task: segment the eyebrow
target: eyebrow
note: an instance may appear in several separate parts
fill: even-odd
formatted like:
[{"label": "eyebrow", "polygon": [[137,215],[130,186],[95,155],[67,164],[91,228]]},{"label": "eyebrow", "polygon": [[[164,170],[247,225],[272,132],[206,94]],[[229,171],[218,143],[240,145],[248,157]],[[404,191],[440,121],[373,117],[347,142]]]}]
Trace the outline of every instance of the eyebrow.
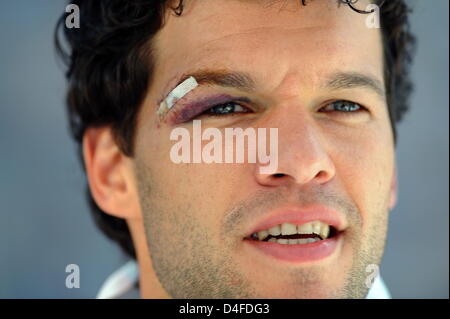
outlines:
[{"label": "eyebrow", "polygon": [[250,75],[244,72],[239,72],[224,70],[200,70],[185,75],[181,77],[181,80],[177,83],[181,83],[185,80],[191,76],[195,78],[198,84],[207,84],[216,85],[224,87],[236,88],[242,90],[250,91],[254,91],[256,86],[254,81]]},{"label": "eyebrow", "polygon": [[[226,69],[218,70],[203,69],[183,75],[178,83],[179,85],[181,83],[191,76],[195,78],[198,84],[209,84],[249,91],[253,91],[257,88],[254,79],[247,73],[243,72],[224,70]],[[358,88],[365,88],[371,90],[382,98],[386,97],[383,83],[375,77],[357,72],[337,72],[330,76],[323,87],[334,90],[340,90]]]},{"label": "eyebrow", "polygon": [[332,75],[326,83],[325,87],[330,89],[337,90],[357,88],[366,88],[372,91],[378,95],[382,98],[385,98],[386,94],[385,93],[384,86],[381,81],[376,78],[372,76],[356,72],[340,72]]}]

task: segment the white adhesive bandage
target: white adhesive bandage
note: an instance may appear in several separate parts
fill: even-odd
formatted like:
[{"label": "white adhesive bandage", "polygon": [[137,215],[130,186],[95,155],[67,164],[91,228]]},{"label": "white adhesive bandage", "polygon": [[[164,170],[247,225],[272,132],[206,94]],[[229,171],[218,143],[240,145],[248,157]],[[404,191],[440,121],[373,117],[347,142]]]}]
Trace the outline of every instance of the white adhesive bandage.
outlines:
[{"label": "white adhesive bandage", "polygon": [[177,101],[183,97],[192,90],[198,86],[198,84],[194,77],[191,76],[176,87],[170,92],[166,98],[166,99],[161,102],[158,110],[158,114],[163,114],[171,108]]}]

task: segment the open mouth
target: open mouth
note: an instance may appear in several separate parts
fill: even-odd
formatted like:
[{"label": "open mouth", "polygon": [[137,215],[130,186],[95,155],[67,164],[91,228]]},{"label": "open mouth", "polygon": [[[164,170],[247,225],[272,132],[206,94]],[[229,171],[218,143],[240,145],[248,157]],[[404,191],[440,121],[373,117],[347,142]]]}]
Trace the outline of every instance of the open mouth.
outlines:
[{"label": "open mouth", "polygon": [[279,224],[267,229],[252,233],[250,236],[244,239],[249,240],[267,242],[271,242],[286,245],[290,245],[307,244],[325,240],[335,237],[338,233],[337,228],[320,221],[314,221],[298,225],[290,223],[285,223]]}]

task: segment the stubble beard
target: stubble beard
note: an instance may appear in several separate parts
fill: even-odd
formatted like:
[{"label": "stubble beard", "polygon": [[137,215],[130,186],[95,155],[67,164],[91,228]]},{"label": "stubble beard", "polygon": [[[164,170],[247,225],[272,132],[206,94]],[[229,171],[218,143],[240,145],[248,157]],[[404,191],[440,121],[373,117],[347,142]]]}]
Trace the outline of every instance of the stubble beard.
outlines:
[{"label": "stubble beard", "polygon": [[[147,166],[137,165],[137,177],[146,238],[153,267],[157,277],[166,292],[173,298],[220,298],[286,298],[285,291],[283,295],[276,292],[264,294],[256,290],[255,285],[246,278],[243,273],[237,269],[232,252],[233,244],[224,239],[222,247],[217,247],[216,243],[211,240],[210,232],[193,213],[193,207],[188,203],[176,206],[160,186],[151,178],[152,174]],[[366,281],[368,274],[365,267],[370,264],[379,264],[383,255],[387,226],[387,214],[369,229],[365,248],[361,240],[363,235],[357,230],[345,239],[351,242],[353,250],[351,266],[344,276],[342,287],[335,287],[318,292],[298,287],[313,287],[313,283],[321,280],[320,268],[312,269],[296,269],[288,274],[295,286],[292,290],[292,298],[311,298],[311,294],[327,298],[364,298],[368,292]],[[251,205],[262,200],[259,197],[238,206],[251,209]]]}]

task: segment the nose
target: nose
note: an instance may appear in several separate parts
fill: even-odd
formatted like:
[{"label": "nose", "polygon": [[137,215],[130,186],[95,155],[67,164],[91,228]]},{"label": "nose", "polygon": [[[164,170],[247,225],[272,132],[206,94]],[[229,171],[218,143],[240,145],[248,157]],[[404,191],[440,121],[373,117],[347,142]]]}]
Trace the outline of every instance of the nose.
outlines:
[{"label": "nose", "polygon": [[276,168],[269,173],[265,173],[261,169],[261,164],[257,163],[255,173],[257,182],[262,185],[267,186],[279,186],[289,184],[305,185],[311,183],[324,184],[331,180],[335,174],[335,166],[327,151],[324,139],[320,134],[321,130],[312,118],[308,118],[304,113],[301,115],[293,117],[280,119],[278,127],[278,164]]}]

